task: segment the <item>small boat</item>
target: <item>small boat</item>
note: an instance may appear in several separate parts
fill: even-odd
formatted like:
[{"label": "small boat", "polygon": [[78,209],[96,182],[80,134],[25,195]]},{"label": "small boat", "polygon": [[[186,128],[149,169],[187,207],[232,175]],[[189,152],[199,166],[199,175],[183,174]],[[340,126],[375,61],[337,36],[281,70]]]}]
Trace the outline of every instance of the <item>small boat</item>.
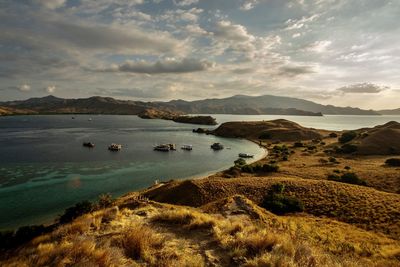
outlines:
[{"label": "small boat", "polygon": [[158,151],[167,152],[171,150],[171,148],[169,144],[163,144],[155,146],[154,145],[154,150]]},{"label": "small boat", "polygon": [[238,156],[242,158],[253,158],[254,156],[254,155],[246,153],[239,153],[239,155]]},{"label": "small boat", "polygon": [[83,145],[84,147],[88,147],[91,148],[95,147],[95,144],[91,142],[84,142]]},{"label": "small boat", "polygon": [[221,150],[225,147],[221,144],[219,143],[215,143],[211,145],[211,148],[214,150]]},{"label": "small boat", "polygon": [[184,145],[180,148],[184,150],[191,151],[193,149],[192,145]]},{"label": "small boat", "polygon": [[88,121],[92,121],[92,118],[89,118]]},{"label": "small boat", "polygon": [[113,151],[118,151],[122,149],[122,145],[121,144],[117,144],[113,143],[108,147],[108,150]]}]

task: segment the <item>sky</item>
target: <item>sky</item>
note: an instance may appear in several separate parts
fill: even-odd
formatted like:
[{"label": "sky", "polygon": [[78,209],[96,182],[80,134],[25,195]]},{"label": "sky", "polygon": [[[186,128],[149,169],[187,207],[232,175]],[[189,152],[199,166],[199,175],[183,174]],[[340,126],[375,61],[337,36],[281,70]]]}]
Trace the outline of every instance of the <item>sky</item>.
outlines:
[{"label": "sky", "polygon": [[379,109],[400,108],[400,1],[391,0],[195,0],[0,0],[0,101],[24,99],[52,94],[59,97],[78,98],[96,95],[150,101],[177,99],[193,100],[208,98],[221,98],[239,94],[256,96],[267,94],[302,98],[324,104]]}]

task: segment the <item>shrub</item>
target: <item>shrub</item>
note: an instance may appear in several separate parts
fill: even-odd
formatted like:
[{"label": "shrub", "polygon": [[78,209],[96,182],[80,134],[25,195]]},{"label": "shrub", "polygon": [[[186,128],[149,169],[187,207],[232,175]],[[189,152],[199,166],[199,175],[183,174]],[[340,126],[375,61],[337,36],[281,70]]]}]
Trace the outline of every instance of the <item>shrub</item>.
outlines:
[{"label": "shrub", "polygon": [[294,212],[300,212],[304,210],[304,206],[301,200],[295,197],[287,196],[283,195],[285,187],[283,184],[278,183],[273,185],[272,186],[270,191],[265,197],[263,201],[261,206],[266,209],[276,214],[282,214]]},{"label": "shrub", "polygon": [[304,147],[304,144],[301,142],[295,142],[293,145],[293,147]]},{"label": "shrub", "polygon": [[339,136],[339,142],[342,143],[346,143],[354,139],[357,135],[358,134],[354,131],[347,131],[349,132],[344,132],[341,136],[340,138]]},{"label": "shrub", "polygon": [[334,157],[329,157],[328,161],[329,159],[329,162],[334,163],[338,163],[337,159]]},{"label": "shrub", "polygon": [[323,158],[321,158],[317,161],[319,161],[319,163],[323,164],[327,164],[328,162],[329,161]]},{"label": "shrub", "polygon": [[274,164],[264,164],[262,167],[262,171],[267,172],[277,172],[279,170],[279,166]]},{"label": "shrub", "polygon": [[246,165],[246,161],[242,158],[238,158],[238,159],[234,161],[235,166],[241,167],[245,165]]},{"label": "shrub", "polygon": [[341,148],[336,151],[339,153],[350,154],[356,152],[358,148],[356,145],[352,144],[344,144]]},{"label": "shrub", "polygon": [[109,193],[105,193],[107,194],[103,194],[99,195],[97,203],[97,208],[105,208],[110,207],[113,203],[114,201],[111,194]]},{"label": "shrub", "polygon": [[249,173],[254,173],[254,170],[252,166],[250,165],[245,165],[240,169],[244,172]]},{"label": "shrub", "polygon": [[271,139],[272,138],[271,134],[267,132],[264,132],[260,134],[259,139]]},{"label": "shrub", "polygon": [[10,249],[14,248],[31,240],[36,237],[45,233],[47,233],[53,229],[53,226],[50,226],[46,227],[42,225],[34,225],[30,226],[23,226],[19,228],[16,232],[12,231],[8,231],[0,232],[0,250],[3,249]]},{"label": "shrub", "polygon": [[329,134],[329,137],[334,138],[338,137],[339,136],[335,133],[333,132]]},{"label": "shrub", "polygon": [[386,165],[394,167],[399,167],[400,165],[400,158],[389,158],[391,159],[387,159],[385,162]]},{"label": "shrub", "polygon": [[349,170],[352,168],[349,166],[345,166],[344,169]]},{"label": "shrub", "polygon": [[76,218],[82,215],[90,212],[94,209],[94,205],[89,201],[84,201],[77,203],[75,206],[67,208],[64,213],[64,214],[60,216],[59,221],[61,224],[70,222]]},{"label": "shrub", "polygon": [[282,157],[283,162],[284,161],[288,161],[288,155],[287,157],[286,155]]},{"label": "shrub", "polygon": [[347,173],[343,173],[341,176],[334,174],[329,174],[328,176],[328,180],[333,180],[339,182],[351,184],[361,185],[365,185],[367,184],[364,180],[360,178],[354,173],[350,172],[345,172]]}]

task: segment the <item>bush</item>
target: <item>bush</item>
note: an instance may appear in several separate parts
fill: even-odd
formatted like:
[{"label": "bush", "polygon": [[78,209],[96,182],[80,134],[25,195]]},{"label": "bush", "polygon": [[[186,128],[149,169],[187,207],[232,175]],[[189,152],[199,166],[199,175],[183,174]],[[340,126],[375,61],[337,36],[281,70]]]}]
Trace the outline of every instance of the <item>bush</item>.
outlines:
[{"label": "bush", "polygon": [[84,201],[77,203],[75,206],[67,208],[64,213],[64,214],[60,216],[59,221],[61,224],[70,222],[76,218],[82,215],[90,212],[94,209],[94,205],[89,201]]},{"label": "bush", "polygon": [[50,226],[46,227],[42,225],[34,225],[30,226],[24,226],[19,228],[16,232],[12,231],[8,231],[0,232],[0,250],[5,249],[12,249],[27,242],[40,235],[50,232],[53,228],[53,226]]},{"label": "bush", "polygon": [[343,173],[341,176],[334,174],[329,174],[328,176],[328,180],[333,180],[339,182],[351,184],[362,185],[367,185],[367,184],[364,180],[360,178],[354,173],[350,172],[345,172],[347,173]]},{"label": "bush", "polygon": [[293,145],[293,147],[304,147],[304,144],[301,142],[295,142]]},{"label": "bush", "polygon": [[387,159],[385,162],[386,165],[394,167],[399,167],[400,165],[400,158],[389,158],[391,159]]},{"label": "bush", "polygon": [[272,138],[271,134],[267,132],[264,132],[260,134],[259,139],[271,139]]},{"label": "bush", "polygon": [[337,159],[334,157],[329,157],[328,161],[329,159],[329,162],[334,163],[338,163]]},{"label": "bush", "polygon": [[109,193],[105,193],[107,194],[103,194],[99,195],[97,203],[97,208],[105,208],[110,207],[113,203],[114,201],[111,194]]},{"label": "bush", "polygon": [[354,139],[357,135],[358,134],[354,131],[350,131],[348,132],[344,132],[341,136],[340,138],[339,136],[339,142],[342,143],[346,143]]},{"label": "bush", "polygon": [[329,134],[329,137],[334,138],[338,137],[339,136],[335,133],[333,132]]},{"label": "bush", "polygon": [[338,148],[336,152],[339,153],[350,154],[356,152],[358,148],[356,145],[352,144],[345,144],[343,145],[339,148]]},{"label": "bush", "polygon": [[300,212],[304,210],[304,206],[301,200],[295,197],[287,196],[283,195],[285,186],[281,183],[272,185],[270,192],[266,195],[263,201],[261,206],[266,209],[276,214],[282,215],[282,214],[294,212]]},{"label": "bush", "polygon": [[245,165],[246,165],[246,161],[242,158],[238,158],[238,159],[234,161],[235,166],[241,167]]},{"label": "bush", "polygon": [[262,167],[262,171],[267,172],[277,172],[279,170],[279,166],[274,164],[264,164]]},{"label": "bush", "polygon": [[250,165],[244,165],[241,169],[241,171],[248,173],[254,173],[254,170],[252,166]]}]

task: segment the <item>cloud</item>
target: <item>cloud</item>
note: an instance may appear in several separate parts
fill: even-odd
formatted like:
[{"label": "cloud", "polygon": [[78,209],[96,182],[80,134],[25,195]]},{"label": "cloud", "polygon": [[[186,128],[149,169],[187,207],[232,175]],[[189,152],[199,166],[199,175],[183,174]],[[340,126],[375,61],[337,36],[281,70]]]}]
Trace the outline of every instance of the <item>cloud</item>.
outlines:
[{"label": "cloud", "polygon": [[189,58],[176,59],[174,58],[168,58],[163,60],[159,60],[155,62],[150,62],[142,60],[140,61],[127,61],[123,63],[118,65],[114,65],[110,68],[101,71],[110,72],[121,72],[136,73],[151,74],[174,73],[186,73],[193,72],[204,71],[214,66],[214,63],[204,60],[200,60]]},{"label": "cloud", "polygon": [[19,90],[23,92],[27,92],[31,90],[31,86],[27,84],[24,84],[20,86],[19,89]]},{"label": "cloud", "polygon": [[287,65],[289,66],[284,66],[279,68],[279,72],[278,74],[282,76],[294,77],[306,74],[315,73],[315,72],[312,66],[305,66]]},{"label": "cloud", "polygon": [[245,10],[245,11],[253,9],[258,3],[258,0],[247,0],[245,1],[244,1],[240,7],[241,10]]},{"label": "cloud", "polygon": [[61,7],[65,5],[66,1],[67,0],[36,0],[36,2],[45,7],[49,9],[56,9]]},{"label": "cloud", "polygon": [[254,39],[254,36],[253,36],[247,32],[247,29],[243,26],[239,24],[233,24],[229,21],[223,20],[218,22],[217,22],[216,26],[213,31],[214,35],[218,38],[227,40],[243,42],[244,41],[250,41]]},{"label": "cloud", "polygon": [[198,0],[173,0],[173,3],[178,6],[187,6],[198,3],[200,1]]},{"label": "cloud", "polygon": [[46,92],[49,93],[54,93],[56,89],[56,86],[54,85],[49,85],[48,87],[47,85]]},{"label": "cloud", "polygon": [[322,53],[327,51],[329,47],[332,43],[332,41],[328,40],[325,40],[321,41],[317,41],[307,46],[306,50],[309,51],[318,53]]},{"label": "cloud", "polygon": [[315,14],[314,15],[307,17],[302,17],[302,18],[297,20],[295,19],[290,19],[285,22],[286,26],[287,25],[285,29],[288,30],[295,30],[303,28],[307,28],[309,23],[310,23],[317,19],[321,15]]},{"label": "cloud", "polygon": [[369,94],[374,94],[379,93],[390,88],[391,87],[386,86],[382,86],[370,83],[357,83],[359,84],[354,84],[346,86],[337,89],[335,90],[340,91],[345,94],[347,93],[364,94],[362,93]]}]

